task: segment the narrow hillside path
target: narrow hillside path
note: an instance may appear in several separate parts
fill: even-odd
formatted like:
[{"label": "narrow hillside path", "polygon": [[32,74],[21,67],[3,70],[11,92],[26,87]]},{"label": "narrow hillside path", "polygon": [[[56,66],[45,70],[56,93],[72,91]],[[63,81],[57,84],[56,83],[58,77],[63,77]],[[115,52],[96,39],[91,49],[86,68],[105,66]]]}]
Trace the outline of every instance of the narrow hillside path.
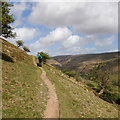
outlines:
[{"label": "narrow hillside path", "polygon": [[[48,88],[49,92],[49,100],[48,98],[46,109],[44,113],[44,118],[59,118],[59,104],[58,99],[56,93],[55,87],[49,79],[47,78],[45,70],[41,67],[40,68],[42,71],[41,77],[43,81],[44,81]],[[33,61],[36,66],[37,66],[35,60],[34,56],[33,58]]]}]

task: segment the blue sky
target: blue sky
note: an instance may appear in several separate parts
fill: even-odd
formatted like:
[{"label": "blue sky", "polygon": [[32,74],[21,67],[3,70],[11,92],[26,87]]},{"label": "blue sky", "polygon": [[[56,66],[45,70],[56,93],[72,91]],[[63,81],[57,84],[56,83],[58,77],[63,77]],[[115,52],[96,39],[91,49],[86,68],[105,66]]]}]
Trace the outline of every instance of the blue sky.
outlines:
[{"label": "blue sky", "polygon": [[36,55],[39,51],[47,52],[50,56],[63,55],[68,55],[94,53],[99,53],[104,52],[117,51],[118,49],[118,36],[117,38],[118,22],[117,3],[104,2],[100,3],[96,2],[92,3],[92,2],[82,2],[75,3],[67,2],[10,2],[15,5],[11,9],[11,13],[13,13],[13,16],[15,20],[16,21],[10,25],[15,28],[14,30],[17,34],[16,38],[14,39],[8,39],[11,43],[16,44],[15,41],[20,40],[22,40],[26,46],[30,48],[31,52],[30,54]]}]

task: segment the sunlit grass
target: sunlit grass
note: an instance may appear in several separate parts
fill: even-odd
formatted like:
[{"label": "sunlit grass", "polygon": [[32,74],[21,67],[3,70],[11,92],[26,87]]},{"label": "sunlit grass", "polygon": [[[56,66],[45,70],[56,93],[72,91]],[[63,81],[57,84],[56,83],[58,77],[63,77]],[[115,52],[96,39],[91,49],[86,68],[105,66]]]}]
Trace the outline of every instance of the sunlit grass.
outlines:
[{"label": "sunlit grass", "polygon": [[3,64],[2,73],[3,73],[2,78],[2,88],[3,110],[2,112],[3,118],[41,118],[43,117],[43,113],[45,109],[45,106],[47,102],[48,90],[46,86],[42,80],[40,76],[41,76],[41,70],[36,67],[33,63],[32,58],[32,56],[28,56],[24,61],[20,61],[16,63],[7,62],[3,60]]},{"label": "sunlit grass", "polygon": [[75,80],[73,78],[73,82],[68,78],[64,76],[62,72],[51,67],[45,66],[44,65],[44,69],[47,71],[47,75],[50,80],[55,84],[57,95],[59,100],[60,108],[60,118],[99,118],[97,117],[106,118],[113,118],[118,117],[118,112],[117,107],[112,104],[108,103],[109,102],[104,101],[98,97],[94,95],[94,93],[90,90],[88,90],[85,86],[81,84],[81,85],[76,84]]}]

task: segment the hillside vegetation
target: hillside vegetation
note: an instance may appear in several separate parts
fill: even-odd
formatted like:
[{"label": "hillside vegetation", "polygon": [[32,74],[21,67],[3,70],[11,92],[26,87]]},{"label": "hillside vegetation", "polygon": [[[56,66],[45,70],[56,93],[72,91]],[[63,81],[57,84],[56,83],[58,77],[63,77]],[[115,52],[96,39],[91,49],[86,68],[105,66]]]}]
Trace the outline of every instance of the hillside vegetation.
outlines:
[{"label": "hillside vegetation", "polygon": [[76,82],[77,81],[73,78],[70,78],[61,72],[61,71],[54,68],[46,65],[44,68],[47,72],[47,75],[51,81],[55,84],[57,95],[59,100],[60,112],[60,118],[100,118],[117,118],[118,116],[118,110],[117,106],[109,103],[105,101],[104,101],[98,97],[94,95],[94,94],[91,89],[90,89],[84,84]]},{"label": "hillside vegetation", "polygon": [[[3,103],[2,112],[2,118],[42,118],[45,111],[48,98],[48,89],[44,82],[41,78],[41,70],[33,64],[33,56],[28,55],[24,51],[4,40],[0,40],[2,41],[2,96],[2,105]],[[118,106],[115,104],[111,104],[103,100],[98,97],[93,93],[92,89],[88,88],[83,82],[77,82],[74,78],[70,77],[70,78],[59,70],[53,67],[46,64],[43,64],[43,69],[47,72],[47,76],[52,82],[55,86],[59,102],[60,118],[117,118],[118,116]]]},{"label": "hillside vegetation", "polygon": [[[119,62],[118,52],[112,52],[108,53],[94,54],[76,55],[60,56],[53,57],[54,60],[60,63],[57,65],[53,63],[51,64],[54,66],[60,69],[66,74],[70,76],[72,76],[77,80],[75,81],[81,82],[79,81],[86,83],[89,87],[94,89],[95,92],[100,93],[101,89],[103,89],[99,84],[102,80],[104,85],[105,84],[107,83],[108,88],[101,94],[100,98],[101,98],[111,103],[115,103],[120,104],[120,96],[118,93],[118,89],[119,85],[118,80],[119,82],[118,73],[120,72],[118,68],[118,60]],[[102,64],[102,68],[98,70],[96,67],[96,70],[94,69],[97,64],[99,65]],[[108,77],[108,80],[106,81],[105,77]],[[101,79],[97,79],[101,77]],[[60,66],[59,64],[60,64],[62,65]],[[96,75],[96,79],[95,77]]]},{"label": "hillside vegetation", "polygon": [[42,118],[44,112],[48,97],[48,90],[45,84],[42,80],[40,76],[41,74],[41,70],[36,67],[33,63],[33,57],[29,55],[28,55],[22,50],[15,46],[4,40],[2,40],[2,85],[2,105],[3,103],[2,112],[2,117],[5,118],[33,118],[37,117],[38,118]]}]

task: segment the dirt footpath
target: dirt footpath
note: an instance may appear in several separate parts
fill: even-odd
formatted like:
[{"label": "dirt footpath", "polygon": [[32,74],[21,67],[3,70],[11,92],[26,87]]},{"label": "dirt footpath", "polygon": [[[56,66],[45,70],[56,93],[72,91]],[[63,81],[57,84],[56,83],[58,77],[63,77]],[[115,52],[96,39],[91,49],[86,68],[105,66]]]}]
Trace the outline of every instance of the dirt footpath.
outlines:
[{"label": "dirt footpath", "polygon": [[[45,70],[41,67],[40,68],[42,71],[41,77],[43,81],[44,81],[48,88],[49,92],[49,100],[48,98],[46,109],[44,113],[44,118],[59,118],[59,104],[58,99],[56,93],[55,87],[49,79],[47,78]],[[35,60],[34,56],[33,58],[33,61],[36,66],[37,66]]]}]

